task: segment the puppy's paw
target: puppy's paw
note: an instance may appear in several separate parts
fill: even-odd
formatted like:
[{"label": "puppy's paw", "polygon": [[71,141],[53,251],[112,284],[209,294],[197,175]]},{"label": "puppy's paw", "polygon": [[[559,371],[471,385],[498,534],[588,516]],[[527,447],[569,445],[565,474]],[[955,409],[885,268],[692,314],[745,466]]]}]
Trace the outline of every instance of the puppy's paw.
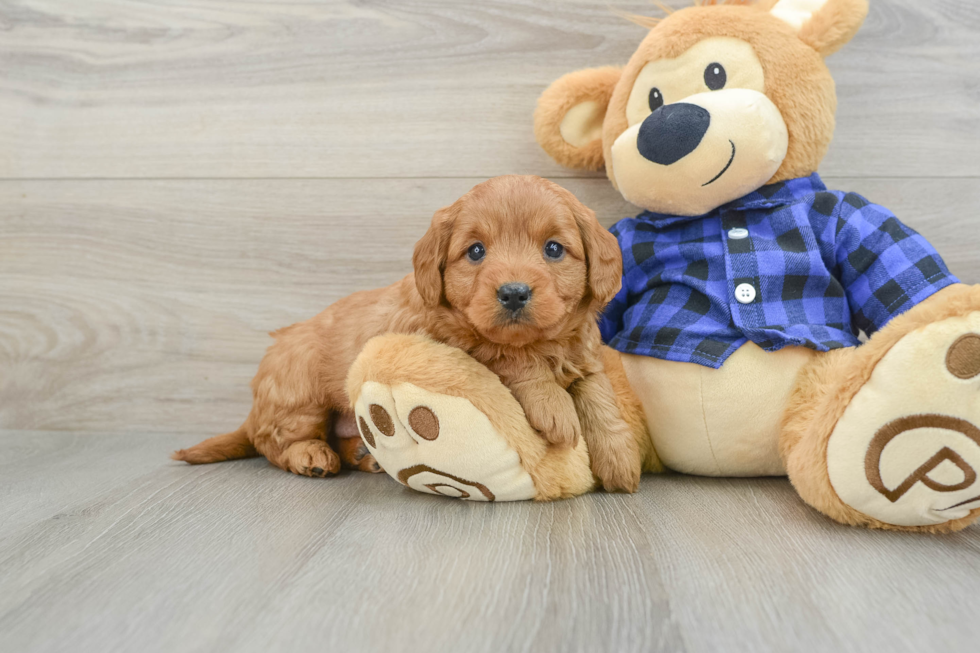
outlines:
[{"label": "puppy's paw", "polygon": [[548,443],[560,447],[574,447],[582,433],[582,426],[574,410],[570,412],[563,410],[551,410],[546,406],[539,405],[529,406],[524,409],[528,421],[533,429],[537,431]]},{"label": "puppy's paw", "polygon": [[581,433],[581,425],[575,412],[560,411],[551,414],[550,419],[542,420],[547,424],[539,429],[545,439],[552,445],[563,447],[574,448],[578,443]]},{"label": "puppy's paw", "polygon": [[549,444],[562,447],[575,447],[582,434],[581,424],[570,396],[563,390],[559,390],[551,398],[529,401],[524,406],[525,413],[531,426],[541,434]]},{"label": "puppy's paw", "polygon": [[598,485],[608,492],[621,492],[632,493],[638,490],[642,471],[643,461],[639,446],[633,436],[627,423],[618,417],[601,422],[587,421],[587,430],[584,436],[589,447],[590,461],[593,474],[598,480]]},{"label": "puppy's paw", "polygon": [[355,438],[341,438],[337,440],[337,447],[339,451],[342,466],[347,469],[351,469],[371,473],[380,473],[384,471],[370,452],[365,444],[360,437]]},{"label": "puppy's paw", "polygon": [[282,455],[282,467],[295,474],[304,476],[320,478],[337,474],[341,469],[341,461],[337,454],[324,442],[320,440],[304,440],[290,445]]},{"label": "puppy's paw", "polygon": [[592,462],[593,472],[604,490],[608,492],[618,492],[633,493],[638,490],[642,471],[640,457],[629,451],[622,450],[610,452]]}]

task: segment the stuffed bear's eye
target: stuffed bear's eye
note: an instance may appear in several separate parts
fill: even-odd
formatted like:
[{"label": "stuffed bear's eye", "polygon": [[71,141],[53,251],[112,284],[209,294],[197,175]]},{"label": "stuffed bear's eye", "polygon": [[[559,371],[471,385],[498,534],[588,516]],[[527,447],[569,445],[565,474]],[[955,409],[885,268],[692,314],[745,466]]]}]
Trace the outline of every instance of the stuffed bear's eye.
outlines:
[{"label": "stuffed bear's eye", "polygon": [[547,258],[557,261],[563,258],[565,251],[563,245],[555,241],[550,241],[545,244],[544,252]]},{"label": "stuffed bear's eye", "polygon": [[664,101],[663,96],[661,92],[658,88],[652,88],[649,94],[649,104],[651,111],[655,111],[664,105]]},{"label": "stuffed bear's eye", "polygon": [[724,67],[718,63],[711,63],[706,69],[704,75],[704,81],[708,88],[713,91],[721,90],[727,83],[727,73]]},{"label": "stuffed bear's eye", "polygon": [[475,263],[480,261],[486,256],[486,249],[482,242],[477,242],[470,246],[467,252],[467,256],[470,261]]}]

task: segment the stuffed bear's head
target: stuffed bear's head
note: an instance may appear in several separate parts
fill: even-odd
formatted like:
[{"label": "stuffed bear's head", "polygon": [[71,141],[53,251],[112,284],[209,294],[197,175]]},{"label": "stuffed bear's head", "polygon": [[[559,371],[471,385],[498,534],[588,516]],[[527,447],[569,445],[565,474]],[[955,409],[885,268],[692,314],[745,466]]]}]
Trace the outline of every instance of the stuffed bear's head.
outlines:
[{"label": "stuffed bear's head", "polygon": [[558,162],[572,168],[600,170],[604,165],[609,179],[628,201],[650,211],[683,216],[699,216],[770,183],[813,174],[826,153],[833,134],[836,97],[834,82],[822,59],[853,38],[867,14],[868,0],[700,0],[699,5],[673,12],[653,27],[625,67],[580,70],[560,78],[542,95],[534,118],[538,142]]}]

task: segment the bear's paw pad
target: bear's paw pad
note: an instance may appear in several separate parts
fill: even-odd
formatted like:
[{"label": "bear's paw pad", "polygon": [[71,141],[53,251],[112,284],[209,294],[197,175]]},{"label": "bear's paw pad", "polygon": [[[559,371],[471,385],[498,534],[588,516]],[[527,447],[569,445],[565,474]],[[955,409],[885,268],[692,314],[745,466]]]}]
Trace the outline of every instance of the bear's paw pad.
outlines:
[{"label": "bear's paw pad", "polygon": [[536,495],[533,480],[521,465],[518,454],[499,433],[487,416],[465,398],[434,393],[408,383],[389,385],[367,380],[363,385],[354,408],[361,437],[382,468],[398,482],[416,491],[471,501],[509,501],[533,499]]},{"label": "bear's paw pad", "polygon": [[856,394],[828,441],[828,469],[832,486],[842,501],[876,520],[898,526],[929,526],[963,518],[980,505],[980,317],[980,313],[949,319],[908,334],[879,361],[868,383]]}]

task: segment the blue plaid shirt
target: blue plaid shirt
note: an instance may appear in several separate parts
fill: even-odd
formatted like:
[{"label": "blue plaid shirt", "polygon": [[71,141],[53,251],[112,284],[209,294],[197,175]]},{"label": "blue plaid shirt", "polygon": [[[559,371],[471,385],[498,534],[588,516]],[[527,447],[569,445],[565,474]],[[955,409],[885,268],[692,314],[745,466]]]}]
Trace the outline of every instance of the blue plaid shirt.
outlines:
[{"label": "blue plaid shirt", "polygon": [[770,185],[698,218],[680,217],[647,212],[612,226],[623,252],[624,276],[622,289],[607,308],[600,322],[604,341],[619,351],[719,368],[731,354],[749,340],[770,352],[795,344],[820,351],[858,345],[859,329],[870,335],[890,321],[946,286],[957,283],[934,248],[918,233],[901,223],[891,212],[855,194],[827,190],[817,173],[809,177]]}]

